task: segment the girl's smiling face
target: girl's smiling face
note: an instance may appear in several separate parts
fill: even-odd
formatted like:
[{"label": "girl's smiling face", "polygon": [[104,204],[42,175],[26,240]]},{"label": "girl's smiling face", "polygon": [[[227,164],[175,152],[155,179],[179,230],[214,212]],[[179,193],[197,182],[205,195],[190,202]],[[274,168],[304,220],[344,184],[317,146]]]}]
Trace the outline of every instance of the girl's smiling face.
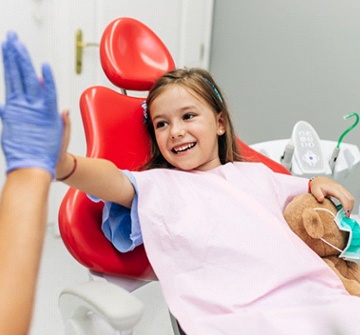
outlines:
[{"label": "girl's smiling face", "polygon": [[224,134],[225,130],[222,113],[215,113],[205,101],[201,97],[179,85],[172,85],[162,92],[151,104],[151,118],[153,125],[157,144],[161,153],[168,163],[177,168],[183,170],[209,170],[221,165],[218,150],[218,136]]}]

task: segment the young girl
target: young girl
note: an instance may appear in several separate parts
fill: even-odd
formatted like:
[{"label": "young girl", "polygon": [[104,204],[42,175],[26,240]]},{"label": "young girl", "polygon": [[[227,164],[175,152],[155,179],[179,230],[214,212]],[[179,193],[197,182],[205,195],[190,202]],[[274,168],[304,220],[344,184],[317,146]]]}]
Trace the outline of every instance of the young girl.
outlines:
[{"label": "young girl", "polygon": [[[69,118],[65,117],[64,148],[57,167],[56,177],[69,185],[105,201],[104,232],[120,251],[131,250],[143,241],[150,261],[162,287],[169,308],[187,334],[239,334],[332,334],[338,331],[354,335],[358,329],[352,322],[360,312],[360,300],[348,294],[332,270],[292,232],[284,220],[282,212],[287,203],[296,195],[310,191],[320,202],[330,196],[337,198],[349,215],[355,201],[348,191],[331,179],[318,177],[309,182],[303,178],[274,173],[262,164],[242,161],[236,145],[232,123],[223,95],[208,72],[200,69],[178,69],[161,77],[149,93],[145,108],[145,116],[151,139],[151,158],[142,171],[132,172],[120,170],[107,160],[76,157],[66,152],[69,136]],[[130,210],[131,224],[127,227],[120,227],[124,207]]]}]

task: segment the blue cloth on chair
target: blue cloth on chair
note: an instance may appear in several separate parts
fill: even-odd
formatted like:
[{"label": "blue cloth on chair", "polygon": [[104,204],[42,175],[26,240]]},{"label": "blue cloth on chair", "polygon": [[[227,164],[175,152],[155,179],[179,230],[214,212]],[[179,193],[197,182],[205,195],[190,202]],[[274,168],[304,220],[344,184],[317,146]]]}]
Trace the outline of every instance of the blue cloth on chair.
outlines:
[{"label": "blue cloth on chair", "polygon": [[138,206],[138,194],[136,180],[130,172],[126,170],[122,170],[132,184],[135,190],[135,196],[133,200],[131,209],[125,207],[119,204],[105,201],[95,197],[88,195],[91,200],[95,202],[103,201],[104,203],[102,222],[102,226],[101,227],[106,237],[115,247],[115,248],[121,252],[128,252],[134,250],[135,248],[143,243],[137,208]]}]

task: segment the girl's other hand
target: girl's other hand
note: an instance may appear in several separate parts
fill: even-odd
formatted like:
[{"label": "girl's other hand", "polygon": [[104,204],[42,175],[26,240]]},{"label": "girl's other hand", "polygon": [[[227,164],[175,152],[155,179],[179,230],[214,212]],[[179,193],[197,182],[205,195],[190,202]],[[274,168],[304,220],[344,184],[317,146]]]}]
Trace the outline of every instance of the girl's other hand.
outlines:
[{"label": "girl's other hand", "polygon": [[323,177],[315,177],[310,183],[310,191],[314,196],[318,202],[322,202],[325,197],[333,197],[339,200],[342,205],[345,212],[347,216],[350,216],[354,206],[354,198],[350,192],[344,187],[340,184],[333,180],[329,178]]}]

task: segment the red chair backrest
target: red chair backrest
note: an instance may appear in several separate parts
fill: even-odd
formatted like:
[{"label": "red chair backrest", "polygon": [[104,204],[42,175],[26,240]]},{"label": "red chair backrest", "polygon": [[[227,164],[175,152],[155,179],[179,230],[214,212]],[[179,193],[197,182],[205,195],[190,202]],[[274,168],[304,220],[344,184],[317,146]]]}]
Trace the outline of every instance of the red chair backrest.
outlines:
[{"label": "red chair backrest", "polygon": [[[149,138],[143,120],[143,111],[141,104],[144,99],[124,95],[108,88],[98,86],[86,89],[80,99],[80,106],[87,144],[87,156],[105,158],[111,160],[121,169],[133,170],[142,165],[149,157]],[[83,192],[70,188],[62,202],[59,212],[59,223],[61,236],[67,248],[74,258],[92,271],[119,276],[143,279],[154,279],[155,277],[142,245],[133,251],[125,254],[118,252],[105,237],[101,230],[102,203],[93,203]],[[148,89],[150,81],[154,82],[162,74],[174,68],[174,64],[170,55],[165,46],[159,42],[159,38],[144,25],[132,19],[120,19],[114,21],[105,31],[102,40],[101,48],[102,52],[101,57],[105,72],[111,77],[113,83],[121,84],[124,89]],[[155,66],[153,61],[147,68],[143,63],[142,73],[134,70],[135,76],[131,76],[132,66],[121,64],[123,55],[114,51],[116,42],[111,40],[119,37],[122,42],[117,44],[120,49],[130,39],[138,40],[128,30],[130,25],[136,33],[145,38],[142,42],[132,43],[132,48],[140,49],[144,46],[159,46],[151,52],[163,54],[154,58],[165,67]],[[284,167],[259,153],[237,139],[240,150],[245,160],[263,162],[275,171],[285,173],[289,173]],[[121,32],[124,27],[128,35],[123,39]],[[136,54],[134,50],[129,53],[136,59]],[[115,71],[121,71],[119,77]],[[105,45],[112,45],[112,49]],[[109,54],[105,51],[110,49]]]},{"label": "red chair backrest", "polygon": [[[143,123],[143,113],[141,105],[144,99],[126,96],[104,87],[93,87],[85,90],[80,99],[80,105],[87,144],[87,152],[86,156],[104,158],[111,160],[121,169],[133,170],[145,162],[148,156],[149,148],[148,136]],[[109,274],[140,278],[154,278],[142,246],[137,248],[132,253],[120,254],[105,237],[101,230],[102,203],[94,203],[84,193],[74,189],[70,189],[62,202],[59,213],[60,232],[66,246],[75,259],[88,268],[93,271]]]}]

